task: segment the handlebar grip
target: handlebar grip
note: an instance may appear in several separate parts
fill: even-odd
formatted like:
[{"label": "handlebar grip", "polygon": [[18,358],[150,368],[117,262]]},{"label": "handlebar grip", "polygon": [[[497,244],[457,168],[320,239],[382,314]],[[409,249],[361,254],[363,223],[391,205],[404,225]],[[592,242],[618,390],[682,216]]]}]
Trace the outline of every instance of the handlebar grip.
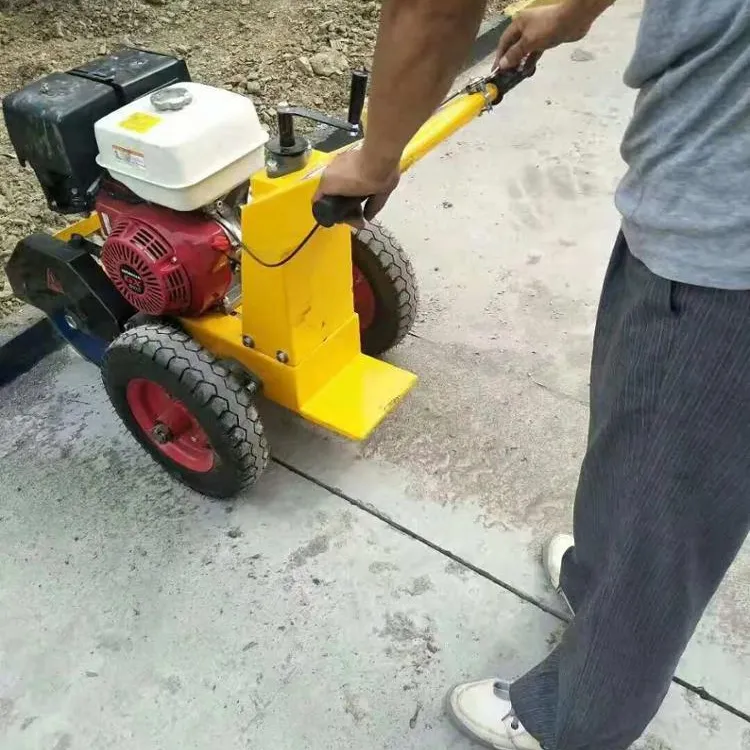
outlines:
[{"label": "handlebar grip", "polygon": [[362,217],[362,205],[367,197],[350,197],[326,195],[315,201],[312,208],[314,218],[322,227],[329,228],[336,224],[343,223],[350,219]]}]

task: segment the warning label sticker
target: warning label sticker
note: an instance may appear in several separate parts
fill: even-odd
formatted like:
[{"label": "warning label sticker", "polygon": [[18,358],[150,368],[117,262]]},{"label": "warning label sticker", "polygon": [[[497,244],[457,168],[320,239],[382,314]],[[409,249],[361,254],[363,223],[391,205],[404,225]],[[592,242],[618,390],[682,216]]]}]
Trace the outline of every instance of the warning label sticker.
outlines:
[{"label": "warning label sticker", "polygon": [[158,124],[162,122],[162,118],[153,114],[141,112],[134,112],[118,124],[120,128],[141,134],[146,133]]},{"label": "warning label sticker", "polygon": [[145,156],[143,153],[132,149],[116,145],[112,146],[115,159],[137,169],[146,170]]}]

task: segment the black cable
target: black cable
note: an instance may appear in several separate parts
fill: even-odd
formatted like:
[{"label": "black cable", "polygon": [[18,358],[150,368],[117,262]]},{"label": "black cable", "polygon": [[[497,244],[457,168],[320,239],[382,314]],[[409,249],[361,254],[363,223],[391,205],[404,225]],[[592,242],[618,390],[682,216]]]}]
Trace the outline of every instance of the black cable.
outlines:
[{"label": "black cable", "polygon": [[249,248],[244,243],[240,243],[241,248],[245,252],[258,264],[266,268],[278,268],[289,262],[303,249],[320,227],[320,224],[316,222],[314,226],[305,237],[295,248],[295,249],[281,260],[274,263],[267,263],[260,258]]}]

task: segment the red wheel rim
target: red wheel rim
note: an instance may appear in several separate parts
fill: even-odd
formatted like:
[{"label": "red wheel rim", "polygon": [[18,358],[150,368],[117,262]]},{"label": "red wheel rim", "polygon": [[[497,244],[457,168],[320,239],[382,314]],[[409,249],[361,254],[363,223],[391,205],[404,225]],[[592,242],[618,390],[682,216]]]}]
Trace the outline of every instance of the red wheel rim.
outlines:
[{"label": "red wheel rim", "polygon": [[135,378],[128,383],[126,391],[126,399],[133,416],[140,427],[157,448],[174,462],[191,471],[205,473],[210,471],[214,464],[214,452],[207,435],[197,420],[182,402],[171,397],[163,387],[154,381],[142,378]]},{"label": "red wheel rim", "polygon": [[376,311],[376,299],[372,286],[359,268],[355,264],[353,267],[353,284],[354,306],[355,312],[359,315],[360,330],[364,331],[370,328],[375,319]]}]

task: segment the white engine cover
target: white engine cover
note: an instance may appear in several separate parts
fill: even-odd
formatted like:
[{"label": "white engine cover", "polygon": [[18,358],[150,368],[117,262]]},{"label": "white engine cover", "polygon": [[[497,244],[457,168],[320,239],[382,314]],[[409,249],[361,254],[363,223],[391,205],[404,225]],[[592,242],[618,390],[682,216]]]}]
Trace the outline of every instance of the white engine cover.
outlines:
[{"label": "white engine cover", "polygon": [[197,83],[178,83],[158,92],[144,96],[106,116],[94,124],[99,153],[97,163],[142,199],[179,211],[190,211],[214,202],[264,166],[264,147],[269,137],[259,122],[255,107],[250,99],[229,91]]}]

